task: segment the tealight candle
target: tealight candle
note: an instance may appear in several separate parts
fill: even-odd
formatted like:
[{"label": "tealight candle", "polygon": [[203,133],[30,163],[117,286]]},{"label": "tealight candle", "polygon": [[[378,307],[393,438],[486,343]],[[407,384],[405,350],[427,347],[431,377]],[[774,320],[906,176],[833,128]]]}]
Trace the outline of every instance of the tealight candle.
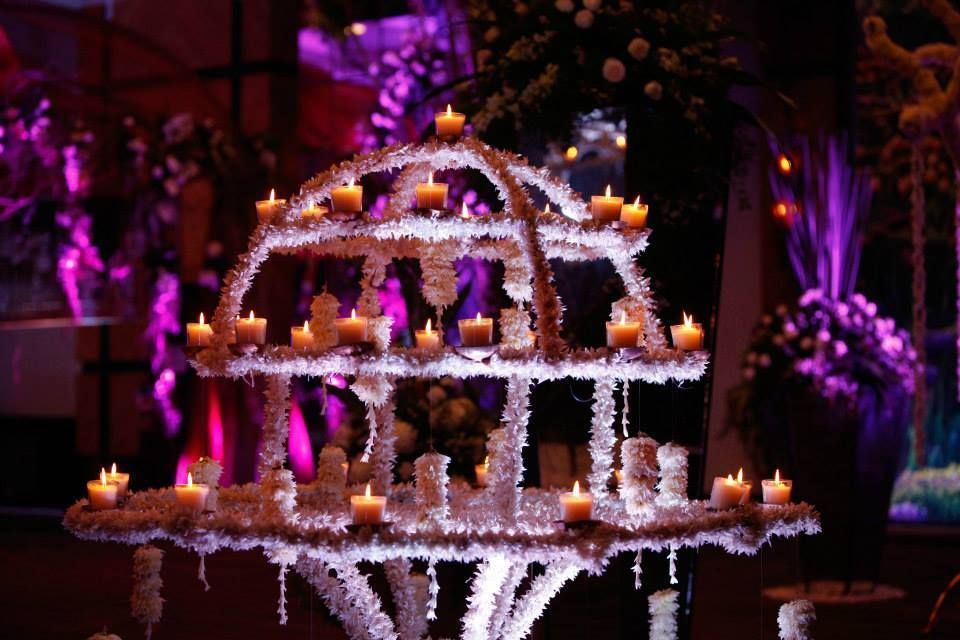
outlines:
[{"label": "tealight candle", "polygon": [[269,200],[263,200],[255,202],[258,219],[260,223],[270,223],[286,204],[286,199],[275,199],[275,190],[271,189]]},{"label": "tealight candle", "polygon": [[118,486],[118,497],[125,497],[128,492],[129,481],[130,477],[130,473],[122,473],[117,471],[117,465],[114,461],[112,465],[111,470],[108,476],[108,480],[111,482],[115,482]]},{"label": "tealight candle", "polygon": [[735,480],[731,474],[725,478],[721,477],[715,477],[712,488],[710,500],[710,506],[715,509],[723,510],[732,508],[745,503],[749,501],[749,494],[752,487],[751,483],[743,481],[743,471],[741,467]]},{"label": "tealight candle", "polygon": [[435,183],[433,180],[433,173],[430,172],[427,183],[423,183],[417,184],[415,188],[416,196],[417,208],[422,209],[447,209],[447,199],[448,185],[445,183]]},{"label": "tealight candle", "polygon": [[636,347],[639,339],[640,323],[632,321],[627,321],[625,311],[621,311],[621,315],[618,322],[606,321],[606,328],[607,346],[613,348],[627,348]]},{"label": "tealight candle", "polygon": [[482,464],[475,465],[476,484],[480,487],[486,487],[489,468],[489,457],[487,456]]},{"label": "tealight candle", "polygon": [[620,220],[628,227],[638,229],[645,227],[648,213],[648,205],[645,203],[641,204],[639,195],[633,204],[627,204],[623,205],[620,215]]},{"label": "tealight candle", "polygon": [[674,346],[678,351],[693,351],[703,349],[703,331],[701,323],[692,323],[692,315],[687,315],[684,311],[683,316],[683,324],[679,325],[671,325],[671,334]]},{"label": "tealight candle", "polygon": [[362,211],[362,185],[356,185],[355,180],[351,178],[348,184],[343,186],[333,188],[331,192],[332,210],[339,212],[352,212],[354,213]]},{"label": "tealight candle", "polygon": [[313,335],[310,331],[308,321],[305,321],[302,327],[291,327],[291,346],[296,350],[305,350],[313,347]]},{"label": "tealight candle", "polygon": [[763,479],[761,485],[762,485],[763,501],[766,504],[784,505],[790,503],[792,484],[792,480],[781,480],[778,468],[775,473],[775,479]]},{"label": "tealight candle", "polygon": [[198,323],[187,323],[187,346],[209,346],[212,335],[212,326],[204,322],[204,315],[201,311]]},{"label": "tealight candle", "polygon": [[604,196],[594,195],[591,200],[591,211],[593,219],[603,222],[610,222],[619,220],[621,213],[621,209],[623,202],[623,197],[611,197],[611,186],[607,185]]},{"label": "tealight candle", "polygon": [[116,508],[119,488],[117,483],[113,482],[108,482],[105,469],[101,468],[100,479],[89,481],[87,485],[89,505],[93,510],[104,510]]},{"label": "tealight candle", "polygon": [[266,340],[267,319],[263,318],[256,318],[253,311],[251,310],[248,318],[239,318],[235,321],[236,341],[239,344],[264,344]]},{"label": "tealight candle", "polygon": [[565,523],[592,520],[593,502],[592,494],[587,493],[581,493],[578,480],[576,481],[571,492],[563,493],[560,496],[561,518]]},{"label": "tealight candle", "polygon": [[368,341],[368,318],[363,316],[356,316],[356,309],[352,309],[350,318],[339,318],[335,319],[335,326],[337,334],[337,340],[339,345],[346,345],[359,343]]},{"label": "tealight candle", "polygon": [[458,321],[458,325],[462,346],[487,346],[492,344],[493,338],[493,319],[481,317],[479,311],[475,319],[462,319]]},{"label": "tealight candle", "polygon": [[435,124],[437,136],[441,138],[455,138],[462,135],[465,121],[465,114],[461,113],[453,112],[449,103],[445,112],[439,112],[435,114]]},{"label": "tealight candle", "polygon": [[204,510],[209,492],[209,487],[204,484],[194,484],[192,478],[192,474],[188,471],[187,483],[174,485],[175,495],[177,504],[198,513]]},{"label": "tealight candle", "polygon": [[324,217],[329,211],[328,207],[314,203],[301,211],[301,217],[304,219],[318,219]]},{"label": "tealight candle", "polygon": [[384,520],[387,498],[384,496],[372,496],[370,484],[367,483],[364,496],[355,495],[350,497],[351,516],[354,524],[358,525],[381,524]]},{"label": "tealight candle", "polygon": [[417,348],[436,350],[440,347],[440,336],[439,331],[432,330],[431,321],[428,317],[424,330],[415,330],[415,339]]}]

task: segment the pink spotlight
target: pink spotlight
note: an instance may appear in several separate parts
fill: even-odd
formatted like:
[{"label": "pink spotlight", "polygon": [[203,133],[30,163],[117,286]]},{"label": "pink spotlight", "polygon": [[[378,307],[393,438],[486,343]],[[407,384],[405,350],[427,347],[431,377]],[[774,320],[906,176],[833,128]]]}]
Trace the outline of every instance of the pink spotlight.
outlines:
[{"label": "pink spotlight", "polygon": [[315,472],[313,458],[313,452],[306,423],[298,403],[293,399],[291,403],[291,409],[289,419],[289,434],[288,445],[290,465],[295,477],[298,482],[309,482],[313,480]]}]

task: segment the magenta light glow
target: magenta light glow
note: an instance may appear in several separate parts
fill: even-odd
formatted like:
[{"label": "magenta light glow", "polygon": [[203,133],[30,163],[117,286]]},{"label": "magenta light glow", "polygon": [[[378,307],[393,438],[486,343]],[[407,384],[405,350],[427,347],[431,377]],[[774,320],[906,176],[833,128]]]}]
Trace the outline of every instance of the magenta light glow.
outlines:
[{"label": "magenta light glow", "polygon": [[297,481],[303,483],[312,481],[314,477],[313,451],[306,423],[299,405],[294,398],[291,403],[291,409],[289,419],[289,432],[288,447],[290,466]]}]

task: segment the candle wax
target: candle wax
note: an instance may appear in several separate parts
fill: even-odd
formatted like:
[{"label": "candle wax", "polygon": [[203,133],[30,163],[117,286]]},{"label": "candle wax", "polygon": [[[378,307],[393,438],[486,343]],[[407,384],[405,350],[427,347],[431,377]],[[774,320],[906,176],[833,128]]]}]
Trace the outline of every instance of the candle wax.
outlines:
[{"label": "candle wax", "polygon": [[266,340],[267,319],[254,317],[252,311],[250,316],[246,318],[240,318],[235,321],[236,341],[239,344],[264,344]]},{"label": "candle wax", "polygon": [[606,332],[607,346],[611,348],[627,348],[636,347],[638,343],[640,331],[640,323],[626,320],[625,314],[621,314],[620,320],[616,322],[612,321],[606,321]]},{"label": "candle wax", "polygon": [[352,212],[354,213],[362,211],[362,185],[355,185],[351,180],[351,184],[333,188],[331,192],[332,210],[339,212]]},{"label": "candle wax", "polygon": [[209,346],[212,338],[212,326],[204,322],[204,317],[202,312],[199,317],[199,322],[195,323],[187,323],[187,346]]},{"label": "candle wax", "polygon": [[487,346],[492,344],[493,338],[493,319],[480,317],[478,313],[477,318],[471,319],[462,319],[458,321],[458,325],[462,346]]},{"label": "candle wax", "polygon": [[612,222],[620,219],[623,198],[611,196],[611,190],[609,185],[608,185],[604,196],[594,195],[591,200],[591,209],[592,217],[596,220],[604,222]]},{"label": "candle wax", "polygon": [[639,198],[632,204],[627,204],[623,205],[620,216],[620,220],[629,228],[640,229],[645,227],[648,213],[648,205],[644,203],[639,203]]},{"label": "candle wax", "polygon": [[351,314],[351,318],[339,318],[335,319],[335,326],[339,345],[346,345],[359,343],[368,341],[368,319],[363,316],[356,316],[355,309]]},{"label": "candle wax", "polygon": [[204,484],[193,484],[191,475],[188,471],[188,482],[185,484],[178,484],[174,486],[176,502],[180,506],[185,507],[197,513],[204,511],[209,491],[209,487]]},{"label": "candle wax", "polygon": [[576,481],[573,492],[562,493],[560,496],[561,518],[564,522],[572,522],[592,520],[593,499],[591,494],[587,493],[581,493],[579,490],[579,483]]},{"label": "candle wax", "polygon": [[101,474],[99,479],[89,481],[87,485],[89,506],[94,510],[116,509],[119,489],[118,483],[107,480],[105,470],[101,469]]},{"label": "candle wax", "polygon": [[304,350],[312,348],[314,344],[313,339],[313,334],[310,332],[308,323],[306,321],[303,326],[291,327],[291,346],[296,350]]},{"label": "candle wax", "polygon": [[441,138],[454,138],[462,135],[465,121],[465,114],[451,111],[450,105],[447,105],[447,111],[443,112],[439,112],[435,114],[435,124],[437,136]]},{"label": "candle wax", "polygon": [[384,496],[376,496],[370,495],[370,485],[367,483],[365,495],[356,495],[350,497],[351,516],[354,524],[360,525],[371,524],[381,524],[384,520],[387,498]]},{"label": "candle wax", "polygon": [[761,484],[764,504],[769,504],[784,505],[790,502],[792,487],[792,480],[780,480],[778,472],[776,479],[764,479]]},{"label": "candle wax", "polygon": [[415,331],[415,340],[417,348],[428,349],[438,349],[440,346],[440,338],[439,331],[435,331],[431,329],[431,321],[428,319],[425,329]]}]

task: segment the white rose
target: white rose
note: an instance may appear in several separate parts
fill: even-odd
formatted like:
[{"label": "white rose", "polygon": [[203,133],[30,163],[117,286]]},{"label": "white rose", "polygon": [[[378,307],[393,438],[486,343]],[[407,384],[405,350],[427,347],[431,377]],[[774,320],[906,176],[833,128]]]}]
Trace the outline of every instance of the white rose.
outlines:
[{"label": "white rose", "polygon": [[586,8],[592,11],[598,10],[602,4],[602,0],[583,0],[583,3]]},{"label": "white rose", "polygon": [[556,0],[555,7],[558,11],[566,13],[572,12],[575,8],[572,0]]},{"label": "white rose", "polygon": [[637,37],[630,41],[627,48],[630,55],[636,60],[640,61],[646,58],[650,49],[650,43],[643,38]]},{"label": "white rose", "polygon": [[605,80],[612,83],[620,83],[625,77],[626,73],[626,69],[624,65],[619,59],[610,57],[605,60],[602,69],[602,74]]},{"label": "white rose", "polygon": [[644,90],[645,95],[649,98],[653,100],[660,100],[662,96],[662,87],[660,83],[656,81],[650,81],[645,85]]},{"label": "white rose", "polygon": [[594,15],[591,11],[584,9],[577,12],[574,19],[575,23],[579,28],[586,29],[591,27],[594,21]]}]

